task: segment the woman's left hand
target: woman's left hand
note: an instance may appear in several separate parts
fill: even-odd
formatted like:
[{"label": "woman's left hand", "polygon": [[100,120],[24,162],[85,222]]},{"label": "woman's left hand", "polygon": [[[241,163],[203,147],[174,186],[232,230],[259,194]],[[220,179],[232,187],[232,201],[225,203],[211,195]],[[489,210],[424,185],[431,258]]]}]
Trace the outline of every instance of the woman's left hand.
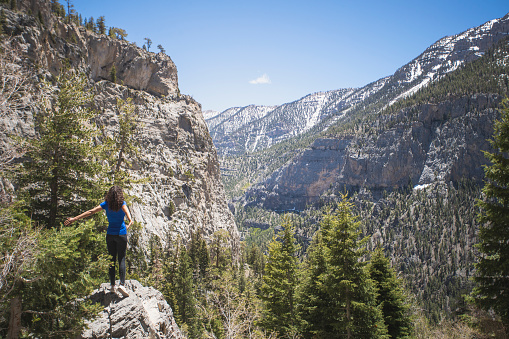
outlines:
[{"label": "woman's left hand", "polygon": [[76,218],[71,217],[69,218],[66,220],[65,219],[64,225],[67,226],[73,223],[76,219]]}]

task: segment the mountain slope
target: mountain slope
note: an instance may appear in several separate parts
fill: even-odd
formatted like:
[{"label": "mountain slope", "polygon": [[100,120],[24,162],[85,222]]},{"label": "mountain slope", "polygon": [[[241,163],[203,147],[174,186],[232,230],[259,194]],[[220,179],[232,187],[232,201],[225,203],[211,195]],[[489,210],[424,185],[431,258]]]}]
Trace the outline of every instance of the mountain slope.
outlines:
[{"label": "mountain slope", "polygon": [[[398,188],[409,183],[420,184],[443,179],[453,179],[463,175],[472,175],[478,178],[482,173],[480,167],[483,163],[481,150],[488,146],[485,140],[489,136],[495,110],[501,99],[499,90],[484,93],[477,91],[481,96],[477,98],[457,97],[428,105],[425,98],[416,106],[399,112],[402,103],[415,94],[419,95],[432,84],[484,55],[509,34],[509,15],[496,19],[457,35],[441,39],[416,58],[396,71],[392,76],[381,79],[349,94],[350,98],[357,96],[356,104],[335,107],[312,128],[297,137],[291,138],[248,157],[230,156],[223,160],[223,165],[246,169],[224,178],[226,185],[237,194],[244,191],[239,189],[247,185],[254,186],[252,191],[247,193],[245,201],[257,201],[268,209],[287,209],[300,208],[316,200],[330,185],[367,186],[378,190]],[[447,153],[445,148],[433,147],[438,142],[451,142],[462,137],[465,145]],[[448,161],[439,161],[437,157],[470,159],[475,165],[452,164]],[[455,125],[446,125],[458,135],[446,137],[442,128],[452,114],[456,120]],[[416,126],[395,126],[403,120],[416,122]],[[266,160],[253,165],[252,157],[258,157]],[[477,110],[484,111],[482,119],[475,118]],[[465,127],[466,123],[474,125],[471,132]]]}]

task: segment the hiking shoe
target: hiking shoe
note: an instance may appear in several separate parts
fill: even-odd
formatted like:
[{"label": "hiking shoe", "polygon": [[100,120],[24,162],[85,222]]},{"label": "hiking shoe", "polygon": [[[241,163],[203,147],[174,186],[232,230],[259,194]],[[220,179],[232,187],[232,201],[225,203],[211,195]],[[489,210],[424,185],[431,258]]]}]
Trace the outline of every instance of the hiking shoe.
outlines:
[{"label": "hiking shoe", "polygon": [[123,285],[119,285],[117,288],[117,291],[121,293],[120,294],[124,297],[128,297],[129,295],[129,294],[126,289]]},{"label": "hiking shoe", "polygon": [[115,293],[116,292],[115,289],[115,285],[110,285],[109,290],[110,292]]}]

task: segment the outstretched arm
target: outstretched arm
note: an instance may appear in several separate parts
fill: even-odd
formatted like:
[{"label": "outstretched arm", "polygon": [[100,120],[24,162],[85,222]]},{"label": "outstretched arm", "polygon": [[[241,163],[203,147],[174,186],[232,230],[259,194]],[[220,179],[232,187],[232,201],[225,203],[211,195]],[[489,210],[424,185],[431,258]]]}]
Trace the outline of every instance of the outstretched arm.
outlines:
[{"label": "outstretched arm", "polygon": [[64,223],[65,226],[67,226],[73,223],[73,222],[83,218],[88,217],[102,210],[102,208],[99,204],[98,206],[79,215],[75,217],[71,217],[67,219]]},{"label": "outstretched arm", "polygon": [[128,205],[124,205],[123,204],[122,209],[125,213],[129,221],[129,223],[126,227],[127,231],[133,223],[133,221],[129,210],[127,206]]}]

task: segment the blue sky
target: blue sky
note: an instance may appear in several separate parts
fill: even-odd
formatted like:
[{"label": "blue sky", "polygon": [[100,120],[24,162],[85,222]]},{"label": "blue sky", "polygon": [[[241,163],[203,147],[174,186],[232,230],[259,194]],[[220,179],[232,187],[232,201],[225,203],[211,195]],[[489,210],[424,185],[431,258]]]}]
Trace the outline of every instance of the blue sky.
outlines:
[{"label": "blue sky", "polygon": [[342,88],[363,86],[382,77],[393,74],[397,69],[416,57],[429,46],[444,36],[453,35],[496,18],[502,17],[509,12],[509,0],[431,0],[423,1],[407,0],[365,1],[355,0],[316,0],[310,1],[252,0],[181,0],[177,1],[159,0],[73,0],[74,7],[84,18],[105,16],[107,26],[121,27],[128,32],[127,39],[142,46],[146,37],[153,41],[151,51],[158,51],[156,47],[160,43],[177,66],[181,93],[192,95],[201,104],[204,110],[224,110],[230,107],[252,105],[275,105],[293,101],[311,93]]}]

